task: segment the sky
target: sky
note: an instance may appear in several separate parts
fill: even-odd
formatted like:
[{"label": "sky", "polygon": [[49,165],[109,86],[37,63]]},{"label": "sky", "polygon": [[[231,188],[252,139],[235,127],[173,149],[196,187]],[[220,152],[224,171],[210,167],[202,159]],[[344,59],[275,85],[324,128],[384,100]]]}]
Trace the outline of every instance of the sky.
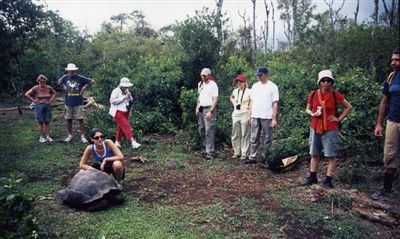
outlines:
[{"label": "sky", "polygon": [[[204,6],[212,9],[216,8],[215,0],[37,0],[40,4],[44,5],[46,10],[58,11],[58,13],[61,17],[70,21],[81,31],[87,29],[90,34],[99,31],[103,22],[110,21],[111,16],[123,13],[130,13],[135,10],[139,10],[143,12],[145,16],[145,20],[150,23],[151,27],[156,30],[162,27],[176,22],[185,20],[189,16],[195,16],[195,10],[201,10]],[[246,10],[246,16],[252,17],[252,4],[251,0],[224,0],[223,3],[222,11],[226,13],[230,20],[229,22],[232,30],[238,29],[243,23],[242,19],[238,14],[238,10],[242,15]],[[374,4],[372,0],[360,0],[359,20],[363,21],[368,19],[373,12]],[[266,17],[264,5],[264,0],[256,0],[256,26],[258,31]],[[345,4],[341,13],[354,19],[354,13],[356,6],[357,0],[345,0]],[[282,23],[279,19],[279,13],[276,7],[277,5],[276,0],[273,0],[275,8],[276,30],[277,40],[284,40]],[[313,0],[312,2],[316,7],[316,11],[321,11],[326,10],[327,6],[323,0]],[[334,0],[335,4],[342,1]]]}]

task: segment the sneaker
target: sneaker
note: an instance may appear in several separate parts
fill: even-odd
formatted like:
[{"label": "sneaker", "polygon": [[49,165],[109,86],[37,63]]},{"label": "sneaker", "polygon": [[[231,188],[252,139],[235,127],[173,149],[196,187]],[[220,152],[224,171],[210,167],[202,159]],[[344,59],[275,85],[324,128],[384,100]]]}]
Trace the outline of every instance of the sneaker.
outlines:
[{"label": "sneaker", "polygon": [[46,142],[46,138],[45,138],[41,136],[39,139],[39,142],[42,143]]},{"label": "sneaker", "polygon": [[119,142],[117,141],[116,140],[114,144],[118,147],[121,148],[121,146]]},{"label": "sneaker", "polygon": [[46,139],[48,142],[53,142],[54,140],[49,136],[47,136]]},{"label": "sneaker", "polygon": [[335,187],[334,186],[332,182],[330,181],[326,181],[323,183],[323,187],[327,189],[331,189]]},{"label": "sneaker", "polygon": [[383,188],[382,187],[379,191],[371,195],[371,198],[374,200],[381,200],[389,196],[391,192],[392,191],[389,191]]},{"label": "sneaker", "polygon": [[72,135],[68,135],[68,137],[63,141],[67,143],[71,142],[71,141],[73,137]]},{"label": "sneaker", "polygon": [[81,142],[84,143],[88,143],[88,142],[84,135],[81,135]]},{"label": "sneaker", "polygon": [[245,156],[241,156],[240,159],[242,161],[244,161],[248,159],[249,158]]},{"label": "sneaker", "polygon": [[305,186],[309,186],[315,184],[319,183],[318,182],[317,178],[316,177],[312,177],[311,176],[307,177],[305,181],[300,185]]},{"label": "sneaker", "polygon": [[135,149],[139,148],[139,147],[142,145],[136,142],[137,141],[132,141],[132,148]]},{"label": "sneaker", "polygon": [[207,160],[212,160],[213,159],[213,155],[211,154],[207,154],[205,158]]},{"label": "sneaker", "polygon": [[240,155],[238,155],[234,154],[231,158],[231,159],[236,160],[240,158]]},{"label": "sneaker", "polygon": [[248,159],[244,161],[244,164],[255,164],[257,161],[254,159]]}]

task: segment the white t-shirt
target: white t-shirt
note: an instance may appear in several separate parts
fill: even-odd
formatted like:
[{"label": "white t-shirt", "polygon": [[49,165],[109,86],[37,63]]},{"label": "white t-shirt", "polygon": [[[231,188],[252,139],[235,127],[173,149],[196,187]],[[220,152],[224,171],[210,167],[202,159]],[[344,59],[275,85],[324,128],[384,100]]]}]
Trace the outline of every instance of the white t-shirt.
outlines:
[{"label": "white t-shirt", "polygon": [[218,97],[218,87],[214,80],[209,80],[207,84],[205,83],[199,82],[198,85],[199,102],[199,106],[203,106],[203,107],[212,105],[213,101],[212,102],[213,97]]},{"label": "white t-shirt", "polygon": [[273,114],[272,103],[279,100],[279,93],[277,85],[272,82],[268,80],[266,84],[263,84],[259,81],[252,86],[251,91],[251,105],[252,103],[251,116],[252,118],[271,119]]}]

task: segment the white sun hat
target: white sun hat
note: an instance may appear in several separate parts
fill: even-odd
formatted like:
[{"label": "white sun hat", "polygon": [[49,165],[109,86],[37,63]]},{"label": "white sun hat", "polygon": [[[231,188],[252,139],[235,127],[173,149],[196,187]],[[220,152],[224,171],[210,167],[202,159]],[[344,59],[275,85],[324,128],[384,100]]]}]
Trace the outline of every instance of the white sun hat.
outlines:
[{"label": "white sun hat", "polygon": [[120,82],[119,87],[129,87],[133,86],[133,85],[128,78],[124,77],[122,78],[121,78]]},{"label": "white sun hat", "polygon": [[74,71],[80,69],[78,68],[77,68],[75,64],[71,63],[68,63],[67,68],[65,68],[65,70],[70,71]]},{"label": "white sun hat", "polygon": [[317,85],[319,85],[320,81],[324,78],[329,78],[333,80],[333,82],[335,82],[335,78],[333,76],[332,72],[329,70],[323,70],[318,73],[318,78]]}]

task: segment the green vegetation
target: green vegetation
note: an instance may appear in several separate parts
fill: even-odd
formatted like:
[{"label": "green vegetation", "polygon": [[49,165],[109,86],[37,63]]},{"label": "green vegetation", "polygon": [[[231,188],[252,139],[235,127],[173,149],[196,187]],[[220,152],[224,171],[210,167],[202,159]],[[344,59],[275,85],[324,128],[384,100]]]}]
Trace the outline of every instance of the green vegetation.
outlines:
[{"label": "green vegetation", "polygon": [[[96,83],[85,94],[95,97],[96,102],[106,106],[104,110],[91,109],[85,120],[87,129],[101,127],[109,138],[114,135],[115,124],[108,114],[109,96],[122,77],[129,77],[134,85],[132,89],[134,103],[130,122],[143,147],[138,150],[124,149],[128,170],[125,189],[128,200],[123,206],[97,213],[78,212],[60,205],[55,192],[64,187],[76,172],[84,145],[76,143],[66,145],[59,142],[66,135],[62,107],[54,108],[52,134],[58,141],[51,145],[37,143],[36,128],[31,112],[24,111],[22,116],[8,110],[0,116],[0,174],[13,185],[12,190],[1,188],[1,215],[11,215],[14,209],[14,198],[23,204],[23,212],[9,223],[1,219],[0,237],[35,237],[66,238],[247,238],[267,237],[362,238],[390,237],[392,231],[370,223],[349,212],[352,201],[347,196],[330,198],[314,203],[304,203],[308,195],[293,182],[293,177],[303,177],[306,173],[306,166],[289,174],[273,175],[260,169],[225,160],[230,157],[231,105],[228,99],[234,87],[232,81],[237,74],[243,73],[248,76],[250,86],[257,81],[253,71],[262,64],[269,68],[271,80],[277,84],[280,91],[279,114],[279,128],[275,131],[271,152],[273,156],[289,150],[298,153],[301,159],[307,159],[309,119],[304,112],[309,92],[316,89],[316,74],[323,69],[331,69],[336,76],[335,90],[342,92],[354,108],[342,125],[340,161],[346,163],[338,169],[337,180],[342,187],[354,187],[368,192],[377,185],[371,176],[376,170],[368,165],[381,165],[383,139],[375,139],[372,134],[376,119],[381,93],[380,86],[390,69],[388,60],[394,47],[398,45],[399,33],[398,11],[374,14],[373,20],[359,23],[331,9],[318,14],[309,1],[298,1],[296,16],[290,1],[280,0],[277,7],[283,11],[281,18],[287,23],[293,22],[287,41],[272,49],[257,38],[254,46],[251,26],[243,26],[236,31],[228,27],[229,19],[217,12],[206,8],[198,11],[195,16],[155,31],[140,11],[119,14],[104,22],[100,31],[93,35],[77,31],[73,25],[55,13],[29,1],[2,0],[0,4],[0,83],[2,106],[28,105],[21,96],[34,85],[37,74],[45,74],[54,89],[62,91],[56,82],[65,73],[64,68],[71,61],[79,67],[78,73],[95,79]],[[205,67],[211,68],[219,88],[219,99],[217,113],[217,160],[204,162],[198,150],[200,146],[194,111],[200,70]],[[149,159],[144,165],[133,160],[137,157]],[[21,231],[16,231],[15,224],[21,224]],[[177,164],[169,169],[168,163]],[[393,1],[395,9],[400,7]],[[47,229],[42,230],[37,223]]]},{"label": "green vegetation", "polygon": [[[127,203],[105,211],[92,213],[74,210],[63,205],[55,192],[66,186],[71,178],[78,170],[78,161],[85,146],[77,142],[66,144],[58,142],[51,144],[39,144],[33,126],[33,112],[24,111],[22,116],[12,112],[2,118],[4,123],[0,127],[0,133],[5,136],[1,139],[0,150],[6,156],[1,158],[0,174],[6,176],[2,179],[0,200],[6,200],[2,205],[0,215],[17,215],[12,210],[22,210],[24,214],[13,219],[14,224],[2,224],[1,229],[6,238],[36,237],[41,238],[194,238],[252,238],[256,237],[285,238],[296,236],[327,238],[377,238],[380,232],[384,239],[392,235],[390,228],[368,222],[351,212],[352,200],[347,195],[331,196],[317,202],[308,202],[309,190],[298,186],[291,178],[305,176],[307,165],[294,171],[275,175],[257,167],[248,167],[237,161],[225,160],[230,154],[220,153],[214,161],[206,161],[187,144],[189,138],[181,133],[174,135],[149,135],[142,138],[143,147],[138,150],[123,148],[127,173],[124,183],[124,192],[127,198]],[[62,113],[56,111],[53,134],[56,141],[62,140],[65,135],[64,129],[60,124],[62,120]],[[178,168],[168,168],[165,163],[172,160],[177,162]],[[133,161],[134,157],[147,158],[146,164]],[[18,231],[14,228],[15,222],[22,228]],[[349,178],[348,172],[339,177]],[[364,178],[360,183],[367,183]],[[27,150],[19,150],[23,146]]]}]

